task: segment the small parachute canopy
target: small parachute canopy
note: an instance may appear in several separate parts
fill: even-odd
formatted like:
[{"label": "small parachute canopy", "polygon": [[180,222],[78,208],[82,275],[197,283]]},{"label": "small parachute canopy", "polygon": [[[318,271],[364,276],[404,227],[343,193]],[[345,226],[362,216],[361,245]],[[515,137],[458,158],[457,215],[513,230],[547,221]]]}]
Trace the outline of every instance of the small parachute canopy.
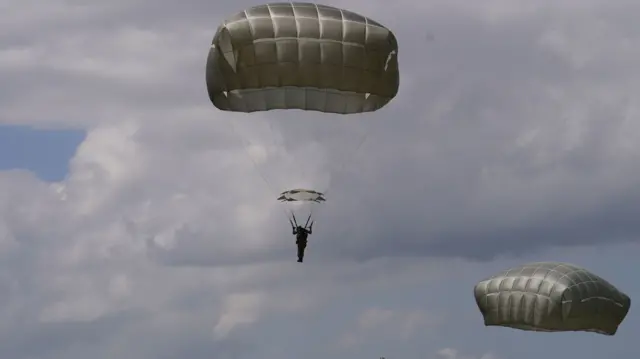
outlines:
[{"label": "small parachute canopy", "polygon": [[284,202],[314,202],[318,203],[326,201],[324,197],[324,194],[313,190],[303,189],[294,189],[282,192],[278,199],[279,201]]},{"label": "small parachute canopy", "polygon": [[[291,216],[289,219],[292,227],[296,227],[303,223],[298,222],[298,219],[302,219],[306,217],[306,221],[303,227],[307,229],[312,216],[314,206],[325,201],[324,194],[315,190],[305,189],[292,189],[281,193],[281,194],[277,199],[281,202],[289,204],[289,209]],[[310,226],[313,226],[314,221],[312,221]]]},{"label": "small parachute canopy", "polygon": [[527,264],[506,270],[480,282],[474,288],[475,299],[484,318],[485,326],[501,326],[530,331],[556,332],[567,331],[578,331],[593,332],[605,335],[614,335],[630,309],[630,298],[603,279],[585,269],[570,264],[555,262],[539,262]]},{"label": "small parachute canopy", "polygon": [[340,114],[351,114],[375,111],[383,107],[396,96],[399,87],[398,56],[398,44],[395,36],[389,29],[375,21],[353,12],[325,5],[295,2],[291,3],[271,3],[252,7],[228,18],[220,25],[213,39],[206,64],[206,83],[211,102],[220,110],[249,113],[276,109],[298,109]]}]

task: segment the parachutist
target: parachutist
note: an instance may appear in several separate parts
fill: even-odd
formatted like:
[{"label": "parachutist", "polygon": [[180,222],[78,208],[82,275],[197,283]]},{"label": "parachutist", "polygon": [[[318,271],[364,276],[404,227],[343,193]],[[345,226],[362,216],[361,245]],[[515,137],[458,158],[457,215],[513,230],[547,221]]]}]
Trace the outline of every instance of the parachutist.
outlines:
[{"label": "parachutist", "polygon": [[[279,2],[254,6],[230,16],[220,24],[213,38],[206,61],[205,79],[207,92],[212,103],[218,110],[242,113],[277,110],[302,110],[344,115],[361,114],[380,110],[397,96],[399,88],[398,42],[394,33],[388,28],[374,20],[347,10],[320,4],[292,2]],[[309,206],[325,202],[324,194],[311,189],[296,188],[281,192],[277,200],[295,206]],[[312,227],[298,226],[292,212],[290,219],[298,248],[299,263],[303,261],[304,253]],[[265,44],[269,49],[285,40],[288,46],[273,60],[271,51],[264,51]],[[255,167],[268,187],[272,187],[258,167],[249,148],[245,148]],[[337,46],[345,51],[318,52],[316,46],[308,46],[310,41],[324,49]],[[347,27],[355,36],[341,36]],[[295,21],[304,13],[304,22]],[[343,154],[341,159],[345,162],[347,155]]]},{"label": "parachutist", "polygon": [[304,254],[307,244],[307,237],[312,234],[312,230],[313,222],[308,229],[301,226],[293,227],[293,234],[296,235],[297,254],[299,263],[303,263]]},{"label": "parachutist", "polygon": [[[303,262],[304,254],[307,244],[307,237],[312,234],[312,229],[314,221],[309,222],[311,219],[311,213],[310,213],[304,226],[298,225],[296,218],[294,213],[292,211],[289,221],[291,225],[292,230],[292,234],[296,236],[296,240],[298,260],[299,264]],[[319,197],[323,202],[322,194],[318,192],[310,191]],[[283,192],[282,196],[278,199],[286,201],[284,198],[286,192]],[[302,191],[309,192],[305,190],[295,190],[295,193],[298,193]],[[307,200],[313,200],[313,198]],[[288,191],[291,193],[292,191]]]}]

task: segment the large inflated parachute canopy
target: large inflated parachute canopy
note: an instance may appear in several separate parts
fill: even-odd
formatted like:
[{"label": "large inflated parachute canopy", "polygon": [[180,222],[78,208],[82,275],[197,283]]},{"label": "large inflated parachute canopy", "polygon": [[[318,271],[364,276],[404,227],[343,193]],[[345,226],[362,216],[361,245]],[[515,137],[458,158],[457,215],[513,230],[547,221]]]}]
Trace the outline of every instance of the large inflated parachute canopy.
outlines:
[{"label": "large inflated parachute canopy", "polygon": [[501,326],[532,331],[556,332],[565,331],[580,331],[593,332],[606,335],[614,335],[630,309],[630,298],[605,280],[582,268],[570,264],[553,262],[540,262],[527,264],[507,270],[480,282],[474,288],[475,299],[484,318],[485,326]]},{"label": "large inflated parachute canopy", "polygon": [[373,20],[353,12],[329,6],[309,3],[271,3],[250,8],[226,19],[219,27],[214,37],[206,65],[206,84],[211,101],[218,109],[239,112],[251,112],[278,109],[299,109],[341,114],[350,114],[375,111],[383,107],[396,96],[399,87],[398,46],[395,36],[388,28]]}]

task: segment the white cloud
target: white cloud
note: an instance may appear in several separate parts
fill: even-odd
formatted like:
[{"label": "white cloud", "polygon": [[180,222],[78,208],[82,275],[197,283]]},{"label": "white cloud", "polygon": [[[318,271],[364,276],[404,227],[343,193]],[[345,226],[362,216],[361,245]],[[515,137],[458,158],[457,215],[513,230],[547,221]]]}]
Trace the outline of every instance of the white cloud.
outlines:
[{"label": "white cloud", "polygon": [[458,350],[450,348],[444,348],[437,352],[439,358],[446,359],[497,359],[499,358],[490,353],[487,353],[480,356],[473,356],[463,355],[458,352]]},{"label": "white cloud", "polygon": [[259,319],[260,311],[261,297],[259,293],[246,293],[242,294],[236,294],[229,296],[226,300],[222,310],[223,312],[214,328],[214,337],[217,339],[225,339],[234,328],[239,325],[244,325],[251,324]]},{"label": "white cloud", "polygon": [[[25,171],[0,171],[0,343],[0,356],[8,358],[242,358],[326,357],[334,350],[363,358],[383,344],[410,358],[449,344],[437,354],[444,359],[497,359],[490,354],[470,355],[472,343],[488,341],[463,290],[502,263],[472,265],[450,257],[490,257],[511,252],[531,254],[551,245],[588,245],[600,241],[637,240],[638,132],[640,78],[635,70],[640,59],[635,3],[594,1],[524,2],[398,1],[393,7],[386,2],[341,1],[334,3],[366,14],[394,28],[400,40],[401,92],[388,108],[352,123],[329,123],[318,114],[270,112],[248,117],[216,111],[206,97],[203,68],[210,39],[223,16],[256,2],[149,2],[143,0],[102,3],[9,1],[0,12],[0,122],[42,127],[86,129],[88,135],[71,161],[69,176],[59,183],[45,183]],[[304,265],[296,264],[293,238],[273,194],[292,182],[310,186],[332,185],[329,199],[320,214]],[[367,141],[351,159],[343,154],[355,149],[368,129],[358,126],[365,122],[371,127]],[[456,339],[451,329],[475,331],[477,338]],[[247,156],[236,134],[252,140]],[[265,184],[250,157],[254,159],[269,183]],[[329,166],[337,172],[334,178],[324,176]],[[605,352],[615,343],[597,346]]]},{"label": "white cloud", "polygon": [[357,319],[355,324],[355,328],[343,333],[339,341],[339,345],[346,347],[351,347],[364,345],[375,337],[378,338],[382,337],[388,340],[395,340],[406,341],[411,339],[416,335],[424,335],[431,330],[433,326],[437,325],[442,319],[436,315],[431,315],[422,309],[410,309],[394,310],[374,307],[363,310]]}]

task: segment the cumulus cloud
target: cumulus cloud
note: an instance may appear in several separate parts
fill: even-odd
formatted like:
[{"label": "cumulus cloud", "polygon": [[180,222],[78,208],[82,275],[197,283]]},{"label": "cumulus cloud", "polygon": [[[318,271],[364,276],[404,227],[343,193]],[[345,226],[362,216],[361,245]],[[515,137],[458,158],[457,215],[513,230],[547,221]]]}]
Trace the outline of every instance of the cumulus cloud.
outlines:
[{"label": "cumulus cloud", "polygon": [[437,320],[431,320],[427,314],[423,309],[415,309],[395,310],[379,308],[368,308],[361,313],[356,322],[354,329],[344,334],[340,340],[340,345],[350,347],[362,345],[371,339],[371,335],[384,337],[388,340],[407,340],[418,334],[424,334],[428,328],[424,326],[437,324]]},{"label": "cumulus cloud", "polygon": [[[490,334],[475,341],[455,339],[456,330],[482,331],[469,292],[475,278],[507,265],[505,255],[528,256],[562,245],[570,251],[589,245],[638,243],[640,200],[639,144],[640,78],[635,68],[640,61],[637,3],[597,1],[482,2],[400,0],[395,2],[342,0],[332,3],[373,17],[395,30],[400,43],[401,89],[398,97],[386,108],[348,123],[328,122],[319,114],[270,112],[246,116],[216,111],[208,100],[204,83],[204,60],[216,26],[227,15],[256,3],[252,1],[112,1],[107,3],[8,1],[0,13],[0,123],[55,129],[84,129],[88,135],[77,150],[65,180],[48,184],[21,170],[0,172],[0,351],[2,358],[249,358],[324,357],[335,354],[379,357],[381,352],[414,357],[448,346],[436,354],[443,359],[496,359],[490,355],[458,354],[496,352],[501,347],[481,347],[477,342],[492,343]],[[292,235],[273,193],[288,185],[330,186],[327,203],[319,211],[304,266],[296,264]],[[493,259],[498,262],[469,264],[468,259]]]},{"label": "cumulus cloud", "polygon": [[259,312],[260,298],[258,294],[252,293],[247,294],[237,294],[229,297],[226,301],[223,308],[223,313],[214,328],[214,337],[220,339],[224,339],[236,326],[244,324],[250,324],[259,319]]},{"label": "cumulus cloud", "polygon": [[449,348],[445,348],[438,351],[437,353],[440,358],[445,359],[498,359],[497,357],[489,353],[484,354],[480,356],[472,356],[462,355],[455,349]]}]

